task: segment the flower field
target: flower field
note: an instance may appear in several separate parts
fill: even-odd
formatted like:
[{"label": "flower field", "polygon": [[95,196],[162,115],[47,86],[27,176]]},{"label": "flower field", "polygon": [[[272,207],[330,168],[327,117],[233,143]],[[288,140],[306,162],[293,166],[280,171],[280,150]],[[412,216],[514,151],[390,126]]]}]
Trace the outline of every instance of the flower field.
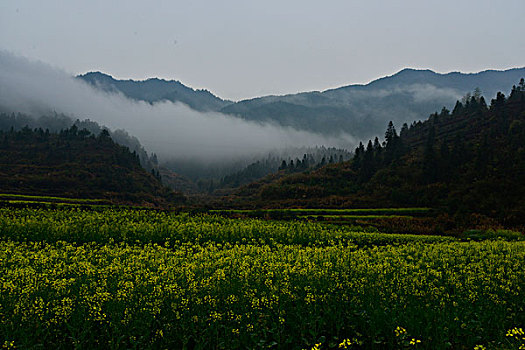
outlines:
[{"label": "flower field", "polygon": [[477,348],[518,349],[524,342],[518,330],[525,325],[525,242],[497,240],[460,242],[450,237],[352,232],[351,228],[303,222],[281,222],[250,219],[231,219],[210,215],[195,216],[143,210],[0,209],[0,335],[4,348],[109,349],[138,348],[203,349],[266,348],[289,349],[372,348],[469,349]]}]

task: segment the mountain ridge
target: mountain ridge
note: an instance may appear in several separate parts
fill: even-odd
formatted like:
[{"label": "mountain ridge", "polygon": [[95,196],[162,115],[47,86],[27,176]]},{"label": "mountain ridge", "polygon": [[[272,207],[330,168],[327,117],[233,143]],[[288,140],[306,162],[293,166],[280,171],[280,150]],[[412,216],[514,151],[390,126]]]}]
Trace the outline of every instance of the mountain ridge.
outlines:
[{"label": "mountain ridge", "polygon": [[[352,135],[358,139],[366,139],[380,133],[391,119],[397,124],[410,123],[439,110],[443,107],[452,108],[456,100],[478,88],[490,99],[499,91],[505,91],[522,77],[525,76],[525,68],[517,68],[502,71],[488,70],[476,73],[452,73],[443,74],[428,70],[419,70],[407,68],[393,75],[377,79],[367,84],[350,85],[328,90],[297,93],[280,96],[268,96],[240,101],[222,108],[221,112],[257,122],[271,122],[299,129],[327,134],[336,134],[342,131]],[[279,102],[282,108],[275,108]]]},{"label": "mountain ridge", "polygon": [[150,78],[143,80],[134,80],[130,79],[124,80],[114,78],[110,75],[97,71],[91,71],[79,76],[78,74],[77,78],[97,88],[107,92],[122,92],[126,97],[137,100],[142,100],[151,103],[161,102],[165,100],[176,102],[181,102],[196,110],[203,111],[208,111],[215,110],[224,105],[231,103],[231,101],[224,100],[214,95],[209,91],[205,89],[194,89],[183,84],[177,80],[168,80],[157,78]]},{"label": "mountain ridge", "polygon": [[308,90],[282,94],[273,94],[241,99],[237,101],[223,99],[207,89],[196,89],[184,84],[180,81],[175,79],[168,79],[153,77],[142,79],[118,79],[109,74],[99,71],[91,71],[75,76],[78,78],[92,84],[96,82],[106,81],[112,83],[119,82],[146,83],[155,81],[158,82],[175,84],[196,92],[208,93],[218,99],[230,104],[234,104],[246,101],[268,98],[279,98],[307,94],[313,93],[316,94],[322,94],[342,89],[368,87],[406,74],[423,73],[428,73],[434,76],[447,77],[455,76],[470,77],[474,77],[486,74],[516,72],[520,72],[520,74],[525,74],[525,66],[523,67],[516,67],[505,69],[488,69],[477,72],[466,73],[459,71],[453,71],[445,73],[440,73],[428,68],[424,69],[406,67],[392,74],[377,78],[372,80],[367,83],[359,84],[351,84],[320,90]]},{"label": "mountain ridge", "polygon": [[214,111],[257,123],[268,123],[329,136],[350,135],[360,141],[382,133],[389,120],[396,125],[409,124],[444,108],[452,109],[456,101],[478,89],[489,100],[499,91],[508,92],[510,87],[525,75],[525,68],[517,68],[504,70],[486,70],[475,73],[463,73],[459,72],[437,73],[429,69],[420,69],[406,68],[392,75],[376,79],[366,84],[348,85],[323,91],[300,92],[295,94],[263,96],[234,102],[220,99],[207,90],[194,90],[175,80],[168,81],[155,78],[141,81],[127,80],[117,80],[106,74],[100,73],[88,73],[77,77],[98,88],[107,91],[119,91],[128,97],[153,103],[166,100],[183,103],[194,109],[204,112]]}]

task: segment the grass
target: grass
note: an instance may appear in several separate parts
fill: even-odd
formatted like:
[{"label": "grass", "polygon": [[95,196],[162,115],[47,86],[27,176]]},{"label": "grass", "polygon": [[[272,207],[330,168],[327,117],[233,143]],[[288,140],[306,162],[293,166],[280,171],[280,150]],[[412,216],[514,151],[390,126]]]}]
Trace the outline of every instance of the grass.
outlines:
[{"label": "grass", "polygon": [[0,200],[13,201],[37,202],[42,203],[42,202],[71,203],[94,204],[107,203],[107,200],[97,199],[90,199],[70,198],[64,197],[42,196],[27,195],[13,194],[0,194]]},{"label": "grass", "polygon": [[211,213],[224,214],[254,214],[277,213],[300,215],[416,215],[429,214],[433,211],[431,208],[373,208],[369,209],[365,208],[363,209],[268,209],[246,210],[210,210]]},{"label": "grass", "polygon": [[301,215],[297,217],[304,218],[310,218],[317,219],[321,218],[328,219],[354,220],[360,219],[364,220],[369,219],[377,219],[381,218],[381,219],[404,218],[410,219],[414,217],[406,215],[346,215]]}]

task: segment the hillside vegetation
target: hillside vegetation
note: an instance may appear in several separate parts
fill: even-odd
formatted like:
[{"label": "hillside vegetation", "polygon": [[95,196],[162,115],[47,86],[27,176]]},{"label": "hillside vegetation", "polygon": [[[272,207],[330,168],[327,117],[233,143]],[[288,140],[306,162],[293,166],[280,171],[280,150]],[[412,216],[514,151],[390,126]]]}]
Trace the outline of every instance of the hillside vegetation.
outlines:
[{"label": "hillside vegetation", "polygon": [[476,93],[457,103],[452,113],[444,108],[438,113],[434,113],[425,121],[403,126],[399,135],[391,122],[382,143],[376,139],[358,147],[352,160],[339,164],[330,164],[320,169],[291,175],[277,174],[241,188],[235,195],[225,199],[224,206],[243,207],[437,207],[454,214],[478,213],[497,218],[508,224],[523,224],[525,216],[525,206],[522,199],[525,195],[525,111],[525,85],[522,79],[520,84],[512,89],[510,96],[506,97],[501,93],[487,105],[483,97]]},{"label": "hillside vegetation", "polygon": [[0,131],[0,187],[3,193],[61,196],[68,197],[106,199],[114,203],[123,203],[155,206],[181,202],[182,196],[162,186],[158,178],[142,168],[137,154],[130,152],[128,148],[116,144],[104,129],[97,137],[85,129],[79,130],[75,125],[58,133],[51,133],[47,130],[24,128],[20,130]]}]

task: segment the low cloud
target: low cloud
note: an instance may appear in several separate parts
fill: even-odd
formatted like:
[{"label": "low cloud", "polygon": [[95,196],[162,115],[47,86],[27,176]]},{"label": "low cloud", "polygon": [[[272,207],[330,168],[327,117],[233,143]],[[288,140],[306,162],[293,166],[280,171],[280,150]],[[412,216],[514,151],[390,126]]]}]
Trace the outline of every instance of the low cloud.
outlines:
[{"label": "low cloud", "polygon": [[15,56],[5,51],[0,51],[0,107],[15,112],[19,112],[37,116],[54,111],[68,115],[74,118],[93,120],[112,129],[124,129],[138,138],[148,151],[157,153],[161,160],[182,159],[191,159],[206,162],[217,162],[253,156],[284,148],[322,145],[349,148],[354,146],[356,140],[350,135],[346,134],[330,137],[267,123],[261,124],[218,113],[204,113],[193,110],[187,106],[179,103],[165,102],[153,104],[131,100],[120,94],[102,92],[58,69],[41,62],[34,62],[22,57]]},{"label": "low cloud", "polygon": [[462,95],[459,91],[449,88],[442,88],[438,87],[428,84],[413,84],[406,87],[407,91],[413,94],[414,101],[418,103],[425,102],[432,102],[438,100],[442,100],[446,101],[451,100],[456,100],[460,99]]}]

